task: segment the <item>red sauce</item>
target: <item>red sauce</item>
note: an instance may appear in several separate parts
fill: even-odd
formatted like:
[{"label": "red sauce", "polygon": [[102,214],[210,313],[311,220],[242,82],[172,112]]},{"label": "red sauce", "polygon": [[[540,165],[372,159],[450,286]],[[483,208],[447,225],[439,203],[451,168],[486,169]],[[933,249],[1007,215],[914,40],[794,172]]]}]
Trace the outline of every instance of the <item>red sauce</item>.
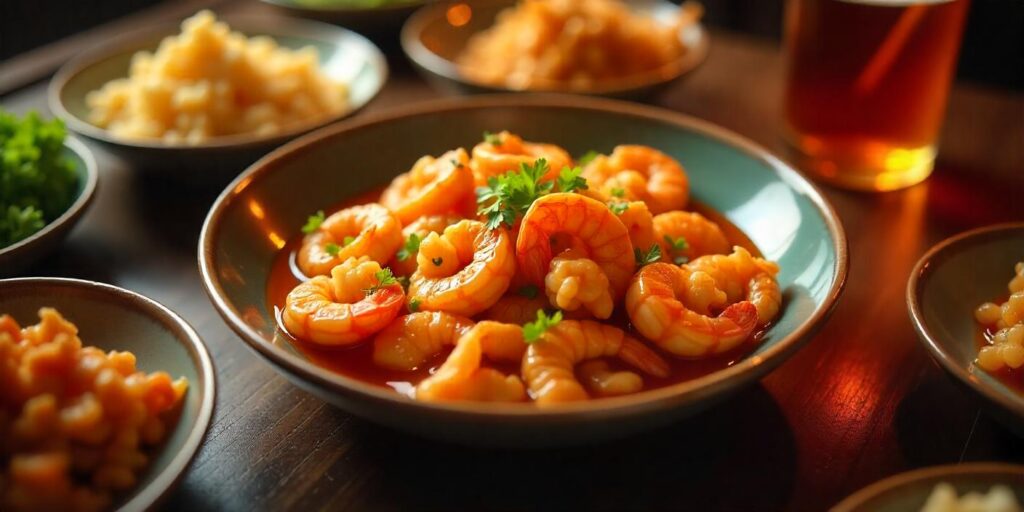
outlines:
[{"label": "red sauce", "polygon": [[[1008,367],[1004,367],[996,372],[985,371],[995,377],[1006,386],[1011,388],[1019,393],[1024,394],[1024,367],[1013,369]],[[992,328],[988,328],[978,325],[976,332],[975,340],[978,352],[983,348],[992,344],[996,329]],[[1003,296],[991,302],[998,304],[1002,304],[1008,300],[1008,296]],[[980,366],[975,368],[981,370]]]},{"label": "red sauce", "polygon": [[[417,383],[435,371],[447,358],[450,349],[436,356],[414,372],[394,371],[377,367],[372,360],[372,344],[368,341],[352,348],[324,348],[293,338],[282,327],[279,332],[284,343],[289,343],[317,365],[337,373],[379,386],[391,388],[405,394]],[[695,379],[731,366],[751,353],[763,340],[767,327],[753,333],[749,340],[733,350],[714,357],[700,360],[682,359],[658,350],[672,366],[671,377],[661,379],[644,375],[645,389],[662,387]],[[280,325],[279,311],[284,305],[286,296],[300,281],[303,275],[294,261],[303,237],[297,236],[288,241],[275,257],[267,285],[267,304]],[[742,246],[757,256],[761,255],[751,240],[737,227],[731,223],[721,214],[704,205],[696,203],[691,208],[719,225],[731,244]],[[374,202],[381,191],[375,190],[339,204],[332,212],[354,205]],[[610,321],[639,338],[620,306]],[[488,361],[488,365],[506,373],[520,373],[516,364],[496,365]],[[616,360],[609,360],[610,367],[616,370],[627,369],[624,364]]]}]

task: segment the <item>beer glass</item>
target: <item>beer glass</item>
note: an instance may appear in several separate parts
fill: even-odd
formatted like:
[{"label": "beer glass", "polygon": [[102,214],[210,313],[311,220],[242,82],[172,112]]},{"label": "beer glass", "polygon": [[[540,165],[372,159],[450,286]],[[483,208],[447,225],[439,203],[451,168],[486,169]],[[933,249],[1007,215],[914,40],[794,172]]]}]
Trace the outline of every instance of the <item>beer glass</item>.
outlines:
[{"label": "beer glass", "polygon": [[893,190],[923,181],[932,171],[938,137],[957,56],[969,0],[788,0],[785,19],[785,42],[788,54],[787,82],[785,96],[785,133],[789,143],[795,151],[795,164],[826,181],[844,187],[868,190]]}]

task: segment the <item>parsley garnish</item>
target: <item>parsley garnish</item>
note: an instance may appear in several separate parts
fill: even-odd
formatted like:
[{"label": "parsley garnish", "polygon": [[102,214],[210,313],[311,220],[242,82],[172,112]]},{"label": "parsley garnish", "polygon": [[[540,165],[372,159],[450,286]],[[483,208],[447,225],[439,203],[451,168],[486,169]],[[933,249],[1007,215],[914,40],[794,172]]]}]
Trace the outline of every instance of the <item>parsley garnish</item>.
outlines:
[{"label": "parsley garnish", "polygon": [[653,243],[649,250],[645,253],[638,248],[634,248],[634,253],[637,266],[640,267],[659,261],[661,258],[661,247]]},{"label": "parsley garnish", "polygon": [[483,138],[485,142],[499,147],[502,143],[501,139],[498,135],[488,131],[483,131]]},{"label": "parsley garnish", "polygon": [[302,232],[306,234],[310,234],[317,230],[323,222],[325,220],[325,216],[323,210],[318,210],[316,214],[308,217],[306,223],[302,228]]},{"label": "parsley garnish", "polygon": [[535,161],[532,166],[521,162],[519,171],[509,171],[501,176],[488,178],[488,186],[480,187],[476,190],[478,209],[478,214],[486,216],[486,228],[495,229],[504,224],[510,227],[514,224],[516,217],[524,213],[536,199],[552,190],[554,183],[549,181],[541,182],[541,178],[548,172],[548,163],[542,158]]},{"label": "parsley garnish", "polygon": [[536,298],[539,292],[538,287],[533,285],[524,285],[517,291],[518,295],[531,299]]},{"label": "parsley garnish", "polygon": [[351,236],[345,236],[343,239],[343,247],[346,247],[355,241],[355,237]]},{"label": "parsley garnish", "polygon": [[457,169],[462,167],[464,165],[456,159],[452,158],[454,159],[450,159],[450,163],[451,163],[453,167]]},{"label": "parsley garnish", "polygon": [[559,192],[572,192],[578,190],[588,190],[587,180],[580,176],[582,172],[582,168],[578,167],[570,168],[564,166],[556,180]]},{"label": "parsley garnish", "polygon": [[408,310],[412,313],[419,311],[421,303],[421,300],[417,298],[413,298],[409,300],[407,306]]},{"label": "parsley garnish", "polygon": [[627,202],[617,202],[613,203],[608,204],[610,210],[617,215],[622,215],[629,207]]},{"label": "parsley garnish", "polygon": [[325,247],[327,254],[333,257],[337,256],[340,251],[341,247],[334,243],[327,243]]},{"label": "parsley garnish", "polygon": [[421,239],[417,233],[411,233],[407,239],[402,249],[399,250],[396,254],[396,259],[399,261],[404,261],[410,257],[414,253],[418,252]]},{"label": "parsley garnish", "polygon": [[622,198],[625,194],[625,192],[624,188],[619,187],[615,187],[610,190],[610,194],[614,197]]},{"label": "parsley garnish", "polygon": [[550,328],[556,326],[562,319],[562,311],[557,311],[549,317],[545,313],[543,309],[538,309],[537,314],[537,320],[533,322],[529,322],[523,325],[523,332],[524,342],[531,343],[538,341],[541,335]]},{"label": "parsley garnish", "polygon": [[378,284],[364,290],[366,295],[370,295],[388,286],[399,284],[399,282],[395,277],[390,269],[386,267],[375,272],[374,277]]},{"label": "parsley garnish", "polygon": [[679,251],[685,251],[689,246],[687,240],[683,236],[674,239],[668,235],[664,235],[664,239],[669,245],[672,250]]},{"label": "parsley garnish", "polygon": [[585,154],[578,158],[577,163],[581,166],[585,166],[591,162],[595,158],[599,155],[595,150],[588,150]]}]

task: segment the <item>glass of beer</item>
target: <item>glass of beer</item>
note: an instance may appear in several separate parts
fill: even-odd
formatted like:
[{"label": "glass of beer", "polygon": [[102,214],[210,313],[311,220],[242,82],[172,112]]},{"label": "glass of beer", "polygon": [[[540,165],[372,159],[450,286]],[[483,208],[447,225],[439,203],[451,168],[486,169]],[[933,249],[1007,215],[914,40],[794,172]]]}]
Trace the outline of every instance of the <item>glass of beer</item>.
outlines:
[{"label": "glass of beer", "polygon": [[787,0],[785,35],[789,61],[785,101],[785,136],[795,151],[795,164],[838,186],[866,190],[893,190],[921,182],[931,173],[969,0]]}]

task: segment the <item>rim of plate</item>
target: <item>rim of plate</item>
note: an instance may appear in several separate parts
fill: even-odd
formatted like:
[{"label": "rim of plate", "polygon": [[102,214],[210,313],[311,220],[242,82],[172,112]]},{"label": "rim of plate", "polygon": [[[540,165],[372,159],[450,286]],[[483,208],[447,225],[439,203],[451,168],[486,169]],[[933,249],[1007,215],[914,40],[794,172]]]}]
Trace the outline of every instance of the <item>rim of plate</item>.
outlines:
[{"label": "rim of plate", "polygon": [[906,300],[911,322],[920,340],[930,352],[933,358],[941,364],[946,371],[991,401],[1012,412],[1024,421],[1024,398],[1015,399],[982,382],[948,354],[938,341],[938,337],[930,330],[924,319],[920,302],[923,283],[928,277],[934,264],[942,262],[955,247],[995,237],[1007,232],[1019,231],[1024,232],[1024,222],[1007,222],[972,229],[946,238],[929,249],[917,262],[911,271],[906,290]]},{"label": "rim of plate", "polygon": [[83,289],[87,292],[94,292],[114,300],[123,307],[133,309],[166,327],[189,353],[202,381],[200,405],[195,423],[190,426],[190,430],[180,450],[172,458],[165,468],[117,510],[122,511],[145,510],[162,500],[181,479],[205,438],[211,421],[215,403],[216,387],[216,374],[211,356],[201,338],[188,322],[172,310],[151,298],[130,290],[109,284],[81,279],[46,277],[24,277],[0,280],[0,286],[19,287],[45,286]]},{"label": "rim of plate", "polygon": [[[412,14],[402,27],[400,34],[400,43],[405,54],[416,64],[437,75],[453,81],[496,92],[522,92],[606,95],[620,94],[670,82],[687,74],[697,68],[707,57],[710,46],[710,37],[702,24],[698,20],[679,34],[687,51],[679,58],[654,70],[607,81],[602,85],[589,88],[576,88],[556,82],[546,83],[540,87],[517,89],[498,84],[492,84],[475,80],[461,73],[456,63],[439,55],[425,46],[421,36],[428,23],[442,17],[450,2],[439,1],[424,5]],[[649,0],[653,3],[661,3],[666,8],[679,6],[666,0]],[[511,6],[514,2],[503,0],[495,0],[490,3],[496,5],[507,4]]]},{"label": "rim of plate", "polygon": [[378,47],[363,35],[348,29],[318,21],[279,16],[271,20],[259,16],[231,13],[217,16],[218,21],[227,22],[232,32],[240,32],[247,35],[254,31],[267,30],[267,36],[276,40],[280,37],[302,35],[326,43],[339,36],[353,39],[366,48],[369,60],[381,73],[381,84],[365,102],[333,115],[293,125],[282,131],[263,135],[249,134],[237,134],[213,137],[198,145],[173,144],[158,140],[142,139],[136,140],[115,136],[106,129],[94,125],[72,113],[65,107],[62,97],[64,89],[73,78],[100,62],[124,54],[150,50],[152,45],[159,44],[162,38],[180,33],[181,20],[153,25],[122,34],[79,54],[59,68],[47,87],[48,106],[54,114],[65,122],[74,132],[110,144],[127,147],[160,150],[200,150],[223,148],[247,148],[275,141],[284,141],[356,114],[376,99],[389,77],[389,70],[386,58]]},{"label": "rim of plate", "polygon": [[69,135],[65,139],[62,145],[82,159],[84,167],[84,181],[82,191],[62,214],[28,237],[5,247],[0,248],[0,257],[11,254],[42,239],[59,227],[71,221],[84,212],[86,207],[91,203],[97,189],[99,172],[97,164],[93,155],[83,143]]},{"label": "rim of plate", "polygon": [[936,477],[962,475],[1014,474],[1023,475],[1019,478],[1024,479],[1024,465],[993,462],[980,462],[976,463],[953,464],[923,468],[896,474],[870,484],[848,496],[831,508],[830,512],[852,512],[877,496],[897,488]]},{"label": "rim of plate", "polygon": [[[216,199],[203,224],[198,245],[198,264],[204,288],[219,314],[247,345],[280,369],[318,386],[380,403],[460,414],[477,419],[542,418],[553,421],[573,421],[587,417],[606,417],[610,415],[630,415],[695,401],[735,387],[759,377],[782,362],[822,327],[823,321],[832,311],[845,285],[848,268],[848,257],[846,236],[837,215],[818,188],[782,161],[751,141],[712,123],[678,113],[622,101],[581,96],[500,94],[427,101],[335,124],[299,138],[273,151],[242,172]],[[394,392],[330,371],[272,345],[247,324],[227,300],[214,271],[213,243],[220,228],[220,218],[254,179],[272,171],[308,146],[324,143],[337,134],[417,116],[448,112],[525,106],[575,109],[637,117],[666,123],[719,140],[769,166],[784,183],[813,203],[829,231],[836,257],[831,286],[823,303],[791,333],[759,355],[746,358],[734,365],[702,377],[633,395],[565,404],[556,408],[544,409],[525,404],[505,404],[464,402],[440,403],[416,401]]]}]

